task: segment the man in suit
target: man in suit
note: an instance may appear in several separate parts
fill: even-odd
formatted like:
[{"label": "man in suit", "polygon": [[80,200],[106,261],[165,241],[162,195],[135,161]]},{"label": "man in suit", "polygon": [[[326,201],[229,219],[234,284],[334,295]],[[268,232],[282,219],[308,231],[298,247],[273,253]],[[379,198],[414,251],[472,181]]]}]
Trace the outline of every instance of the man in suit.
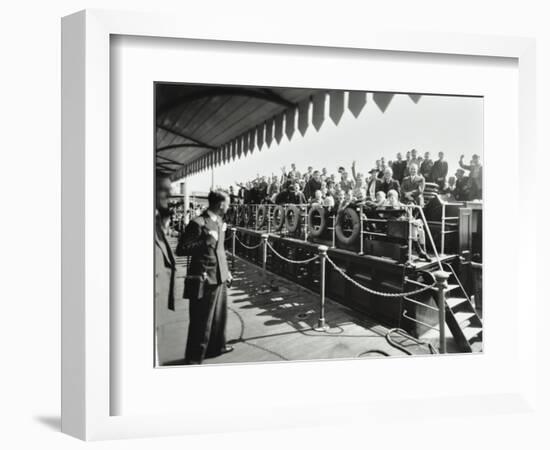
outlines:
[{"label": "man in suit", "polygon": [[377,177],[378,172],[379,172],[378,168],[374,168],[370,170],[370,176],[369,180],[367,184],[366,192],[367,200],[374,201],[376,197],[376,193],[380,190],[380,181]]},{"label": "man in suit", "polygon": [[466,201],[470,199],[470,182],[469,177],[465,176],[465,172],[462,168],[458,168],[455,174],[456,180],[455,187],[453,192],[454,196],[457,201]]},{"label": "man in suit", "polygon": [[399,181],[393,178],[393,171],[391,167],[387,167],[384,172],[383,178],[379,182],[379,184],[375,191],[383,191],[387,195],[390,190],[395,190],[400,195],[400,186]]},{"label": "man in suit", "polygon": [[414,203],[424,208],[424,198],[423,194],[425,186],[425,180],[423,176],[418,174],[418,166],[414,163],[409,166],[409,171],[410,175],[404,178],[403,182],[401,186],[401,192],[402,198],[404,203]]},{"label": "man in suit", "polygon": [[394,161],[392,165],[393,175],[395,179],[401,183],[404,177],[405,167],[406,169],[407,163],[407,162],[403,160],[401,151],[396,156],[396,161]]},{"label": "man in suit", "polygon": [[298,183],[291,184],[277,196],[276,201],[277,204],[303,204],[307,203],[306,199],[302,192],[300,191]]},{"label": "man in suit", "polygon": [[189,298],[189,328],[185,359],[187,364],[201,364],[205,358],[215,357],[233,350],[226,342],[225,331],[227,319],[227,284],[233,280],[228,268],[224,245],[226,226],[222,219],[229,206],[229,199],[226,193],[221,191],[211,191],[208,197],[208,208],[199,216],[192,220],[180,238],[176,251],[177,256],[191,256],[184,287],[184,298]]},{"label": "man in suit", "polygon": [[470,184],[470,191],[469,200],[473,200],[482,199],[482,167],[479,155],[475,154],[471,158],[470,165],[464,164],[464,155],[461,155],[459,162],[460,167],[465,170],[470,171],[468,176]]},{"label": "man in suit", "polygon": [[174,288],[176,268],[175,261],[172,251],[166,237],[168,229],[168,223],[170,219],[170,213],[168,202],[171,192],[171,183],[169,178],[159,175],[156,176],[155,210],[155,252],[154,256],[155,278],[154,282],[155,292],[155,330],[157,338],[157,359],[160,364],[166,361],[166,356],[163,352],[166,347],[161,341],[162,331],[163,326],[169,321],[170,310],[174,310]]},{"label": "man in suit", "polygon": [[424,178],[427,182],[432,182],[431,174],[434,163],[429,152],[425,152],[424,157],[419,168],[420,169],[420,173]]},{"label": "man in suit", "polygon": [[447,161],[445,161],[443,152],[438,152],[438,160],[434,164],[431,170],[431,175],[430,177],[433,182],[437,183],[440,189],[444,189],[447,175],[448,173],[448,165]]},{"label": "man in suit", "polygon": [[310,178],[305,186],[303,193],[307,202],[314,198],[315,194],[317,190],[321,190],[321,184],[320,173],[317,169],[312,173],[312,177]]}]

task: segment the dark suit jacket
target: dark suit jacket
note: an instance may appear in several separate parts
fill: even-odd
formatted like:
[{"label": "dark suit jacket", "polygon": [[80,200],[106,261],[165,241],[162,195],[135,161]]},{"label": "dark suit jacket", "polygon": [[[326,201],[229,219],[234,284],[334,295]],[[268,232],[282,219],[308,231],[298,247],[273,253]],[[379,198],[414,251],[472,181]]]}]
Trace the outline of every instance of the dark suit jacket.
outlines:
[{"label": "dark suit jacket", "polygon": [[389,190],[393,190],[397,191],[397,194],[400,195],[401,191],[400,185],[398,180],[392,178],[388,183],[383,179],[384,180],[379,181],[379,183],[377,186],[377,191],[382,191],[386,194],[387,194]]},{"label": "dark suit jacket", "polygon": [[431,170],[431,180],[437,183],[441,186],[444,184],[448,171],[448,165],[447,161],[436,160]]},{"label": "dark suit jacket", "polygon": [[[207,211],[191,221],[180,238],[178,244],[176,251],[176,255],[181,256],[191,256],[190,264],[188,268],[186,277],[202,277],[208,285],[219,285],[225,283],[229,277],[229,273],[224,244],[225,239],[225,235],[222,218],[220,218],[216,221],[212,220]],[[208,233],[215,230],[218,234],[217,240]]]},{"label": "dark suit jacket", "polygon": [[174,310],[174,288],[176,267],[175,266],[175,260],[171,249],[167,241],[163,229],[157,220],[155,226],[155,301],[163,304],[167,304],[169,309]]}]

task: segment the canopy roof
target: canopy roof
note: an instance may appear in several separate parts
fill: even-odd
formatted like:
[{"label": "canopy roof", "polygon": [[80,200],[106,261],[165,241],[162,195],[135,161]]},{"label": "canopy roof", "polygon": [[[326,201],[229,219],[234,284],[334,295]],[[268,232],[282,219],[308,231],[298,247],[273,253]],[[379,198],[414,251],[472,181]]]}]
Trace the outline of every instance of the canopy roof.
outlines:
[{"label": "canopy roof", "polygon": [[[159,171],[176,179],[225,163],[267,145],[271,146],[274,139],[279,144],[284,133],[291,140],[297,127],[303,136],[311,122],[318,131],[325,120],[326,96],[330,98],[329,115],[337,125],[343,113],[345,98],[349,110],[357,117],[366,103],[366,92],[360,91],[349,92],[294,88],[278,88],[162,83],[156,83],[156,166]],[[387,107],[393,94],[375,93],[374,100],[383,111]]]}]

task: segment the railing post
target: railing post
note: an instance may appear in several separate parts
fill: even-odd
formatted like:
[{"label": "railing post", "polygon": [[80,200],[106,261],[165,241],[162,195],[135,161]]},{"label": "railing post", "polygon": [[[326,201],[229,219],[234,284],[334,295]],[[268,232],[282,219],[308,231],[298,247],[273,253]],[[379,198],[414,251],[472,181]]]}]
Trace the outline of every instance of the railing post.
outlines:
[{"label": "railing post", "polygon": [[412,265],[412,243],[413,239],[412,234],[412,207],[408,206],[407,205],[408,219],[408,263]]},{"label": "railing post", "polygon": [[446,353],[446,340],[445,333],[446,323],[445,316],[446,310],[445,291],[447,287],[447,281],[450,275],[451,274],[442,270],[440,270],[433,273],[436,281],[437,291],[437,297],[439,313],[439,353]]},{"label": "railing post", "polygon": [[445,242],[446,214],[446,205],[444,202],[442,205],[442,213],[441,234],[441,243],[440,252],[443,256],[444,254],[445,246]]},{"label": "railing post", "polygon": [[262,252],[262,268],[264,276],[266,275],[267,255],[268,248],[267,247],[268,239],[269,235],[267,234],[262,234],[261,236],[263,245],[262,246],[263,251]]},{"label": "railing post", "polygon": [[337,211],[334,216],[332,218],[332,248],[335,248],[335,240],[336,242],[335,234],[335,230],[337,219],[337,213],[338,215]]},{"label": "railing post", "polygon": [[273,211],[271,205],[269,204],[268,203],[266,207],[267,215],[267,230],[268,234],[271,233],[271,215]]},{"label": "railing post", "polygon": [[360,240],[360,249],[359,254],[362,255],[364,254],[364,250],[363,233],[363,211],[361,206],[357,208],[357,209],[360,221],[360,236],[359,234]]},{"label": "railing post", "polygon": [[320,262],[320,310],[318,322],[317,326],[313,329],[316,331],[325,331],[329,328],[326,323],[325,312],[325,303],[326,267],[326,259],[327,255],[328,247],[324,245],[320,245],[318,248],[319,252]]},{"label": "railing post", "polygon": [[303,208],[305,212],[303,224],[304,224],[304,233],[305,239],[303,240],[307,241],[308,237],[309,227],[309,223],[308,207],[307,205],[303,207]]},{"label": "railing post", "polygon": [[232,227],[231,229],[232,235],[232,266],[234,271],[235,266],[235,262],[236,238],[236,231],[237,231],[236,227]]}]

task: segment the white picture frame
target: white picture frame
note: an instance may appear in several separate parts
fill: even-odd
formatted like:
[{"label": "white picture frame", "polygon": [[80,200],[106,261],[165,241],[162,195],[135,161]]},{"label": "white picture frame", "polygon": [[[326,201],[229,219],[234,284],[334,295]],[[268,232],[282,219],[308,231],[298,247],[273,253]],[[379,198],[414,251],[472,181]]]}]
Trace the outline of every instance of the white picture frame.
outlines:
[{"label": "white picture frame", "polygon": [[[170,15],[88,10],[65,17],[62,23],[62,147],[62,431],[84,440],[157,436],[200,432],[257,429],[269,418],[269,427],[305,425],[333,420],[334,414],[315,414],[314,405],[296,409],[279,405],[270,416],[267,411],[248,411],[255,418],[246,424],[237,424],[235,420],[224,420],[221,416],[208,421],[187,411],[171,414],[110,415],[113,385],[110,375],[111,354],[110,331],[115,326],[110,315],[110,155],[110,37],[116,35],[309,46],[337,49],[361,49],[418,54],[438,54],[509,58],[517,60],[519,77],[518,122],[519,138],[518,153],[534,155],[536,151],[535,130],[535,45],[533,39],[430,33],[401,33],[371,28],[359,35],[351,31],[330,35],[314,27],[299,30],[264,28],[258,25],[243,28],[217,22],[215,27],[209,27],[201,20],[183,22]],[[498,413],[503,406],[519,413],[536,407],[536,368],[535,351],[532,347],[521,358],[520,377],[514,385],[500,395],[472,394],[468,399],[481,405],[485,414]],[[437,406],[440,416],[468,415],[469,409],[462,398],[435,398],[429,395],[421,407],[427,409]],[[523,304],[536,311],[536,285],[529,278],[531,270],[520,268],[517,273],[517,285],[525,286]],[[346,412],[337,414],[340,421],[360,417],[375,417],[377,409],[362,401],[349,403]],[[526,177],[520,180],[518,198],[525,198],[523,221],[536,223],[535,208],[529,208],[529,194],[536,180]],[[536,261],[536,235],[525,236],[517,253],[519,257]],[[526,342],[537,334],[525,314],[518,314],[516,326],[523,330],[521,339]],[[389,408],[382,413],[391,420],[401,415]],[[528,168],[525,158],[520,160],[520,171]],[[387,363],[380,370],[393,370]]]}]

